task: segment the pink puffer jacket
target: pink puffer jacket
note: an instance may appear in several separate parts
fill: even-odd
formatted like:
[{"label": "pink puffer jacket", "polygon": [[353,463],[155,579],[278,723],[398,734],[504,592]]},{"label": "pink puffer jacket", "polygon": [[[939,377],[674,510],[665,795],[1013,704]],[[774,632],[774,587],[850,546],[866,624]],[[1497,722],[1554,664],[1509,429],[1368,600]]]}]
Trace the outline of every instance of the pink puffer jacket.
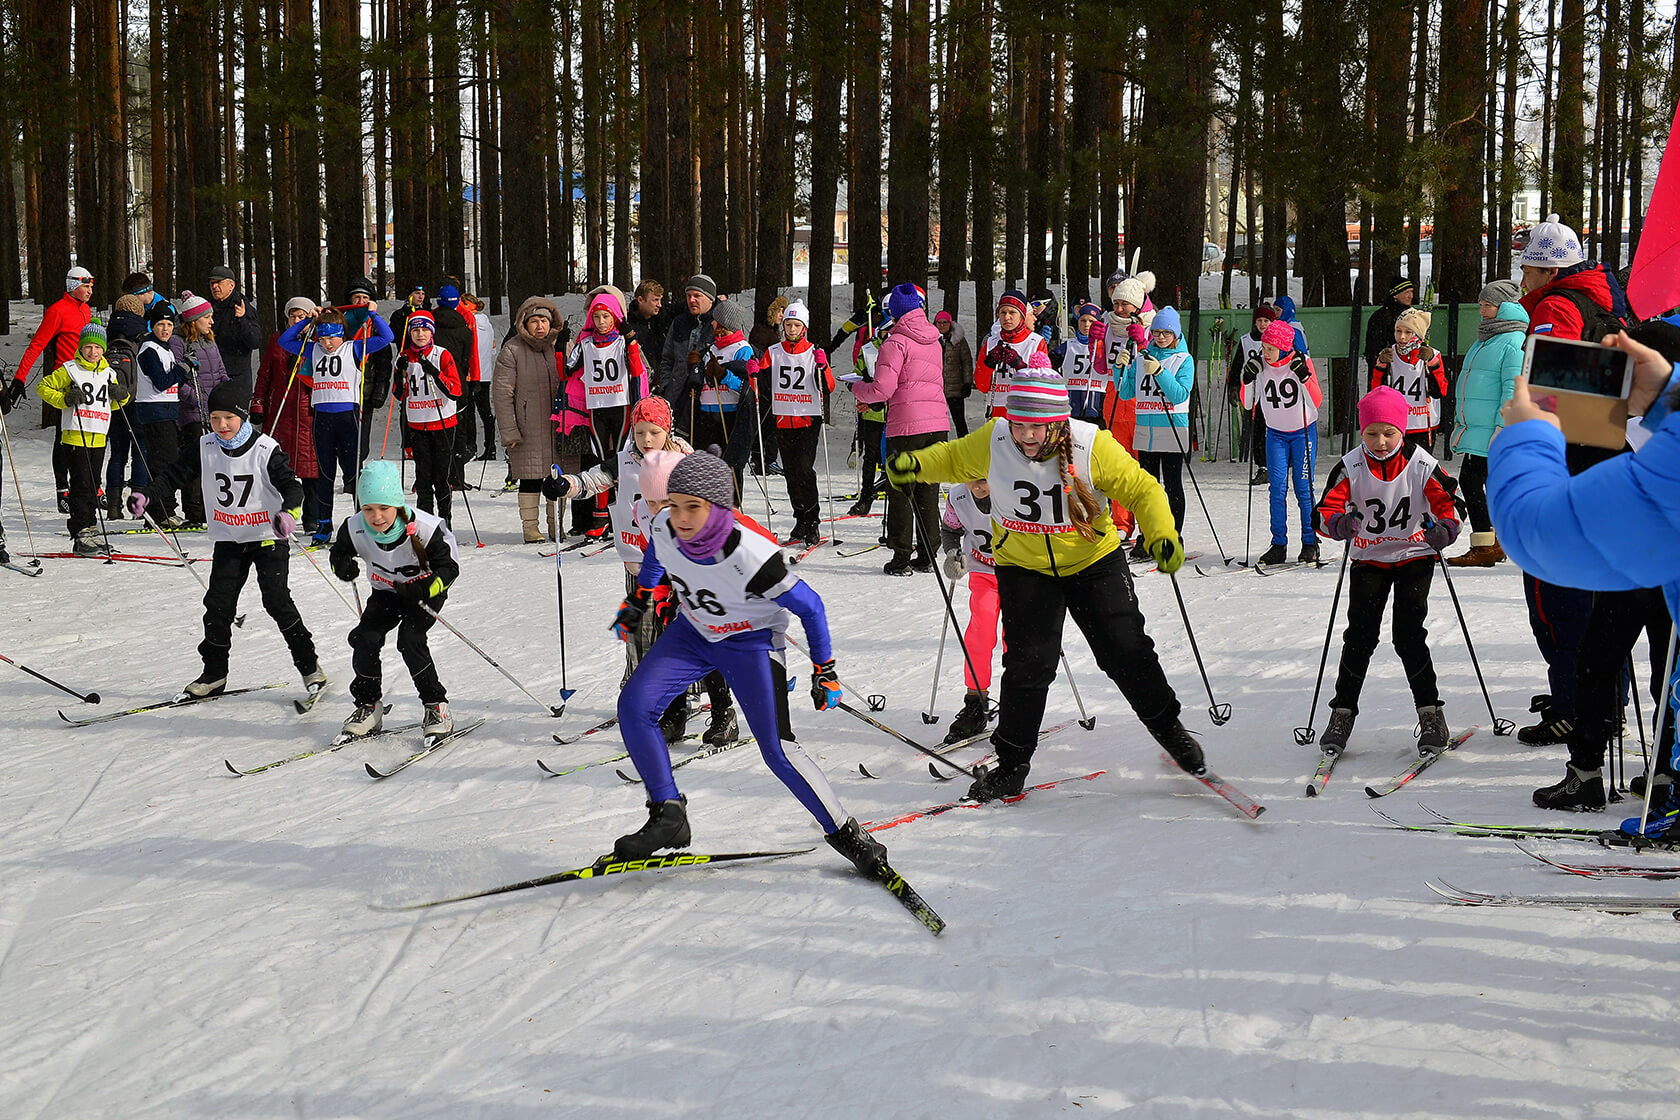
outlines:
[{"label": "pink puffer jacket", "polygon": [[927,318],[924,310],[918,309],[900,317],[881,346],[872,383],[858,381],[853,387],[854,396],[863,403],[887,403],[886,434],[888,438],[949,431],[950,418],[944,394],[943,355],[938,331]]}]

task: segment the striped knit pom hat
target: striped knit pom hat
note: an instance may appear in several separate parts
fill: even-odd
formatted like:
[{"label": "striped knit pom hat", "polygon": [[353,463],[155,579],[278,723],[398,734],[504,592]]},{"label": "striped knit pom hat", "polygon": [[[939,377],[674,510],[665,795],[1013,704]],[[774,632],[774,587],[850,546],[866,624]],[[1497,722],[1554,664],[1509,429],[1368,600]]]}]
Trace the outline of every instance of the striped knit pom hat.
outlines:
[{"label": "striped knit pom hat", "polygon": [[1033,424],[1046,424],[1067,421],[1070,416],[1070,404],[1066,382],[1059,374],[1033,367],[1015,372],[1006,395],[1005,419],[1010,422]]}]

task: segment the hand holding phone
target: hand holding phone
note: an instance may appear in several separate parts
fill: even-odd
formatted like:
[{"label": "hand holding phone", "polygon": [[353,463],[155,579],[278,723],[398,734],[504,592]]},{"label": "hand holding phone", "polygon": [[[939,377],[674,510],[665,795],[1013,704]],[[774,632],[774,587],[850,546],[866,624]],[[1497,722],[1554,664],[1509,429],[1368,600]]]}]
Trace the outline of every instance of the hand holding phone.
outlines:
[{"label": "hand holding phone", "polygon": [[[1568,442],[1614,449],[1624,447],[1629,413],[1628,396],[1633,387],[1634,355],[1621,347],[1539,334],[1530,336],[1524,348],[1523,385],[1528,409],[1552,413]],[[1535,418],[1526,408],[1521,418]]]}]

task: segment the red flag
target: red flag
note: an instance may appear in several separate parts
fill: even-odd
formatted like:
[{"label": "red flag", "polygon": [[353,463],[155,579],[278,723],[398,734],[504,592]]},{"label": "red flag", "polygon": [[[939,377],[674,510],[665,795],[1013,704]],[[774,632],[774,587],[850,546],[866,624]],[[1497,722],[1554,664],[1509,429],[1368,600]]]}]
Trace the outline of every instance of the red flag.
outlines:
[{"label": "red flag", "polygon": [[1636,315],[1642,319],[1653,317],[1680,305],[1680,151],[1675,144],[1676,130],[1680,130],[1680,106],[1673,122],[1641,233],[1627,288],[1629,302]]}]

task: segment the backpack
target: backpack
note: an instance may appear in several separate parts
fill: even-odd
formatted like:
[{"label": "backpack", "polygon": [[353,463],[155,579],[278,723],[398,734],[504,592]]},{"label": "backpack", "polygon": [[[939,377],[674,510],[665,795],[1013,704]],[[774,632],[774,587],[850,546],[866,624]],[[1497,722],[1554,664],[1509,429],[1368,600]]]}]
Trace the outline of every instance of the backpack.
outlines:
[{"label": "backpack", "polygon": [[1548,294],[1563,297],[1573,304],[1582,320],[1581,339],[1596,343],[1606,335],[1614,334],[1624,329],[1627,324],[1624,318],[1600,305],[1584,292],[1574,289],[1561,289]]},{"label": "backpack", "polygon": [[137,388],[139,343],[132,339],[120,337],[110,339],[105,355],[105,360],[110,367],[117,383],[121,400],[133,401]]}]

